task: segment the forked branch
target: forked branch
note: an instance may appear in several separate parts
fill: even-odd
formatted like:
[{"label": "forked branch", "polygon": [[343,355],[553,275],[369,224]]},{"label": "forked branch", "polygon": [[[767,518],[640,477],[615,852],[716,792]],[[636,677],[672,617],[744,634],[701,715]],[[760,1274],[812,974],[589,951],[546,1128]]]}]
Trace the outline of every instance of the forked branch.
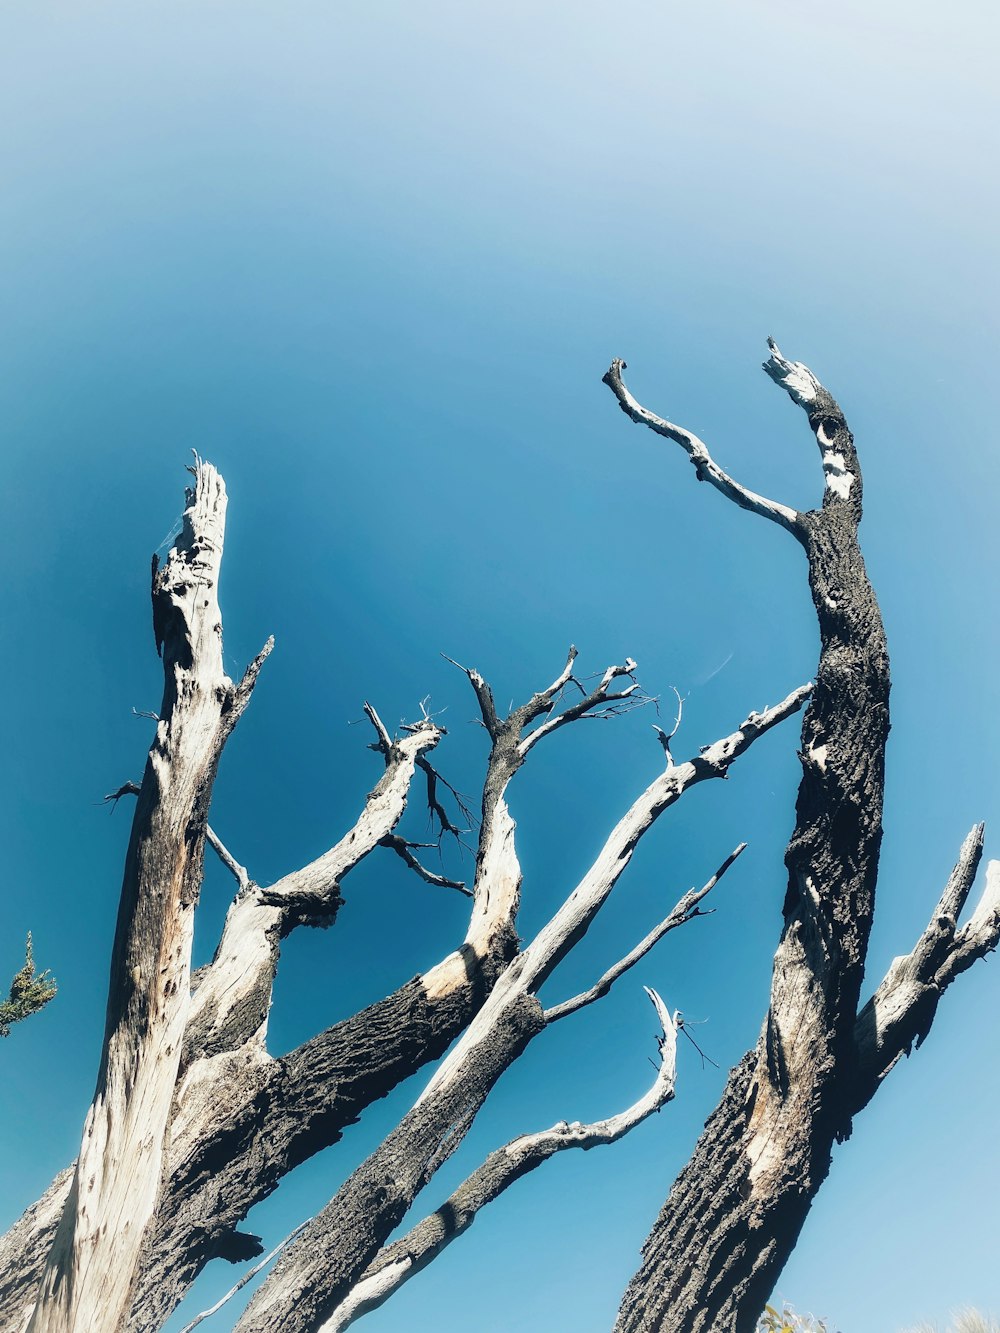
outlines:
[{"label": "forked branch", "polygon": [[619,978],[637,964],[666,934],[696,917],[710,914],[699,909],[699,904],[715,887],[726,872],[747,847],[744,841],[738,845],[701,889],[692,889],[680,899],[671,912],[626,955],[604,973],[594,987],[544,1011],[544,1018],[549,1025],[604,997]]},{"label": "forked branch", "polygon": [[960,927],[957,921],[973,887],[983,852],[984,825],[978,824],[967,835],[954,868],[929,923],[910,953],[894,960],[882,982],[858,1015],[855,1030],[859,1069],[856,1110],[866,1105],[884,1078],[903,1055],[920,1046],[930,1031],[942,994],[959,975],[996,948],[1000,938],[1000,860],[988,863],[984,892],[967,923]]}]

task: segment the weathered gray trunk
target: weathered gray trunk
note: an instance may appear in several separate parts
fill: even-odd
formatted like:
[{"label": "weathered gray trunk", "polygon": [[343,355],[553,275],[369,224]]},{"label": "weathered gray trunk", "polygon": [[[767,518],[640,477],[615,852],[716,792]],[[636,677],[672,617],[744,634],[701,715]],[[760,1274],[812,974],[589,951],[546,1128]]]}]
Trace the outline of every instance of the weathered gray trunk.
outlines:
[{"label": "weathered gray trunk", "polygon": [[129,1324],[130,1333],[155,1333],[207,1263],[216,1256],[238,1261],[261,1252],[255,1238],[239,1232],[238,1227],[252,1206],[274,1191],[286,1173],[338,1139],[366,1107],[443,1053],[478,1011],[496,976],[497,963],[477,960],[470,952],[467,981],[437,996],[428,995],[425,978],[418,977],[374,1005],[329,1029],[280,1061],[243,1069],[239,1084],[217,1092],[226,1097],[225,1112],[205,1120],[185,1159],[175,1162],[156,1224],[148,1238]]},{"label": "weathered gray trunk", "polygon": [[354,1286],[426,1182],[460,1142],[493,1085],[544,1025],[541,1007],[536,998],[515,992],[483,1037],[471,1045],[451,1077],[421,1099],[298,1238],[295,1254],[279,1261],[268,1282],[255,1297],[237,1326],[239,1333],[282,1333],[317,1328]]}]

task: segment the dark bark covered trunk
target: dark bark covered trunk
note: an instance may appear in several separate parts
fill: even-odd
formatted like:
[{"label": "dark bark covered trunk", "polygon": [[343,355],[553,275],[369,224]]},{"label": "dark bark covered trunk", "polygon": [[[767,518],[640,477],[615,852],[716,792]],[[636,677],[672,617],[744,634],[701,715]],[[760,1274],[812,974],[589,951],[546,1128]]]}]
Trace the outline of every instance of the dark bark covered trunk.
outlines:
[{"label": "dark bark covered trunk", "polygon": [[273,1192],[286,1174],[320,1150],[338,1141],[364,1110],[426,1064],[438,1058],[478,1011],[496,978],[499,963],[469,958],[468,983],[440,997],[429,997],[422,979],[417,977],[391,995],[324,1032],[272,1066],[250,1067],[234,1101],[233,1114],[216,1118],[183,1161],[175,1162],[158,1218],[145,1246],[140,1281],[129,1321],[130,1333],[153,1333],[170,1314],[204,1266],[214,1257],[245,1258],[259,1252],[258,1244],[239,1252],[238,1226],[252,1207]]},{"label": "dark bark covered trunk", "polygon": [[624,1296],[617,1333],[749,1333],[797,1239],[812,1200],[829,1171],[833,1143],[848,1136],[857,1099],[858,1061],[854,1032],[874,903],[880,843],[889,688],[888,659],[882,622],[856,538],[861,511],[861,478],[852,438],[835,400],[814,380],[787,382],[789,367],[776,353],[767,369],[807,411],[822,452],[826,485],[822,510],[796,515],[792,528],[807,553],[810,585],[822,640],[815,690],[804,718],[795,828],[786,853],[788,876],[783,932],[776,952],[769,1011],[757,1046],[734,1069],[689,1163],[682,1170],[644,1248],[642,1265]]}]

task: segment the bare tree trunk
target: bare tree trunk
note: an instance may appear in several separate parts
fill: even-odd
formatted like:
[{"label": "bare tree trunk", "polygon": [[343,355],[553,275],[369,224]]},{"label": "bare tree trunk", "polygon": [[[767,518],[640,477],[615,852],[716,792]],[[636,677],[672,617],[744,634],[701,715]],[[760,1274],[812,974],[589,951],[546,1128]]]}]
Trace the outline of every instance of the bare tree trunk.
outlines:
[{"label": "bare tree trunk", "polygon": [[164,1143],[189,1005],[189,973],[194,911],[201,884],[205,822],[215,773],[223,745],[248,700],[262,657],[237,688],[224,673],[217,585],[223,545],[226,504],[225,486],[214,468],[198,461],[180,536],[163,570],[153,565],[154,628],[164,667],[164,698],[138,799],[126,861],[111,967],[105,1037],[95,1096],[85,1126],[81,1152],[30,1325],[32,1333],[99,1333],[118,1329],[129,1305],[144,1230],[153,1214],[160,1185]]},{"label": "bare tree trunk", "polygon": [[[1000,941],[1000,868],[993,862],[982,899],[964,927],[958,924],[982,855],[982,827],[970,833],[931,920],[910,954],[896,960],[860,1014],[858,1007],[877,876],[889,681],[884,635],[857,541],[862,481],[851,435],[836,403],[805,366],[786,361],[772,344],[767,371],[806,412],[820,447],[825,481],[823,509],[803,514],[749,491],[720,469],[697,436],[642,409],[624,385],[618,361],[605,377],[626,414],[683,447],[699,475],[733,502],[791,532],[805,549],[822,642],[818,678],[678,765],[661,730],[666,767],[617,822],[590,870],[532,942],[522,949],[516,931],[522,881],[506,788],[538,742],[579,718],[609,718],[645,702],[631,659],[609,667],[589,691],[573,673],[575,648],[553,683],[501,718],[484,677],[464,667],[492,743],[484,781],[474,883],[469,888],[425,869],[397,831],[418,766],[442,830],[458,834],[438,798],[440,777],[427,756],[445,733],[427,715],[392,738],[370,704],[364,705],[386,768],[352,828],[325,854],[267,887],[258,885],[206,822],[220,751],[247,702],[270,642],[237,687],[223,675],[217,585],[226,504],[221,477],[199,461],[181,537],[161,572],[154,561],[153,620],[165,672],[164,703],[142,785],[121,788],[137,797],[113,958],[104,1055],[80,1158],[0,1241],[0,1330],[12,1333],[155,1333],[209,1259],[243,1260],[263,1252],[258,1238],[238,1230],[243,1217],[294,1167],[335,1140],[363,1109],[458,1040],[408,1115],[317,1216],[294,1235],[239,1323],[240,1333],[316,1333],[347,1325],[421,1268],[500,1191],[556,1150],[611,1140],[672,1090],[672,1073],[653,1098],[584,1135],[557,1128],[496,1153],[454,1198],[463,1226],[449,1232],[436,1214],[402,1246],[382,1248],[409,1205],[464,1136],[496,1080],[543,1028],[595,1002],[668,931],[690,920],[742,846],[589,989],[544,1011],[536,992],[589,928],[651,825],[690,788],[726,772],[760,735],[812,700],[804,720],[796,827],[786,855],[788,883],[768,1016],[757,1047],[742,1060],[660,1217],[622,1307],[618,1333],[750,1330],[828,1169],[832,1148],[902,1054],[924,1039],[946,986]],[[464,941],[424,974],[278,1060],[266,1051],[267,1020],[281,940],[300,925],[330,925],[338,914],[342,878],[379,846],[396,852],[423,880],[468,894],[473,906]],[[212,963],[189,977],[192,918],[208,840],[239,885]]]},{"label": "bare tree trunk", "polygon": [[[746,492],[717,468],[698,439],[638,407],[621,380],[621,363],[614,364],[606,379],[628,416],[683,444],[699,472],[730,498],[791,530],[805,549],[822,644],[815,688],[803,721],[800,782],[795,828],[785,856],[788,874],[782,935],[775,955],[769,1011],[757,1045],[732,1071],[721,1101],[676,1182],[644,1248],[642,1264],[624,1295],[616,1333],[750,1333],[795,1244],[812,1201],[829,1171],[833,1144],[850,1136],[852,1115],[868,1101],[879,1081],[916,1035],[917,998],[890,976],[884,986],[907,1013],[897,1033],[873,1056],[872,1015],[859,1021],[858,1005],[874,905],[880,844],[889,689],[888,658],[882,622],[856,538],[862,510],[862,481],[853,439],[837,403],[805,366],[784,360],[773,343],[765,370],[806,411],[821,451],[825,483],[822,509],[800,514]],[[988,903],[971,952],[997,934],[995,904]],[[937,962],[956,950],[953,903],[950,935],[940,933]],[[938,995],[950,979],[930,968],[928,990]]]}]

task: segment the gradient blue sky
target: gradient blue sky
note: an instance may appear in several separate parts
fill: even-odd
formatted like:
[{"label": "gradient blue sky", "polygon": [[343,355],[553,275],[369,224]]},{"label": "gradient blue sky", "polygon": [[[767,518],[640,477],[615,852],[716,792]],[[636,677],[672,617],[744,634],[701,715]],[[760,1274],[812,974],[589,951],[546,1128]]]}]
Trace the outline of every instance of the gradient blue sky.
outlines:
[{"label": "gradient blue sky", "polygon": [[[696,485],[685,460],[625,421],[599,379],[613,354],[626,356],[639,398],[704,435],[721,463],[753,487],[804,509],[820,498],[819,463],[804,421],[758,370],[769,332],[832,387],[855,429],[866,475],[864,546],[890,631],[894,686],[883,869],[870,969],[873,982],[922,927],[968,826],[997,812],[996,456],[991,383],[997,363],[997,9],[983,3],[575,4],[12,4],[0,18],[0,387],[9,511],[1,533],[5,578],[0,955],[12,973],[27,929],[61,985],[57,1001],[0,1049],[0,1227],[8,1225],[75,1153],[100,1051],[108,956],[129,814],[100,807],[101,794],[140,774],[149,728],[130,711],[158,706],[160,682],[148,613],[149,552],[173,533],[192,447],[221,467],[232,497],[223,593],[228,668],[236,674],[272,631],[278,645],[223,763],[211,819],[257,880],[271,879],[329,846],[352,820],[378,769],[357,719],[366,696],[394,723],[429,693],[451,730],[439,760],[457,786],[475,791],[485,752],[467,686],[439,652],[479,665],[505,703],[551,680],[573,640],[586,670],[633,654],[647,689],[688,695],[680,752],[714,739],[812,674],[817,648],[801,555],[789,537]],[[484,1333],[600,1333],[608,1328],[653,1217],[734,1062],[755,1039],[765,1003],[797,772],[794,723],[766,738],[723,783],[690,795],[643,846],[599,924],[547,990],[556,999],[591,981],[744,836],[752,846],[716,895],[717,914],[672,937],[608,999],[540,1039],[497,1089],[463,1148],[429,1187],[423,1211],[511,1134],[621,1109],[651,1078],[653,1021],[640,982],[706,1023],[699,1035],[721,1072],[683,1050],[677,1102],[614,1148],[560,1158],[509,1192],[438,1262],[363,1327],[385,1333],[474,1325]],[[1000,1312],[996,1258],[999,963],[979,964],[948,996],[926,1047],[891,1078],[837,1157],[779,1291],[849,1333],[881,1333],[970,1301]],[[374,860],[351,878],[334,932],[300,932],[285,945],[270,1031],[279,1053],[449,952],[464,929],[464,904]],[[524,936],[547,917],[662,758],[641,713],[614,725],[572,728],[538,751],[510,791],[525,872]],[[420,1092],[418,1075],[250,1216],[269,1245],[316,1209]],[[212,865],[200,910],[196,962],[209,957],[231,887]],[[221,1262],[208,1270],[170,1329],[216,1298],[236,1275]],[[231,1328],[236,1304],[205,1328]]]}]

